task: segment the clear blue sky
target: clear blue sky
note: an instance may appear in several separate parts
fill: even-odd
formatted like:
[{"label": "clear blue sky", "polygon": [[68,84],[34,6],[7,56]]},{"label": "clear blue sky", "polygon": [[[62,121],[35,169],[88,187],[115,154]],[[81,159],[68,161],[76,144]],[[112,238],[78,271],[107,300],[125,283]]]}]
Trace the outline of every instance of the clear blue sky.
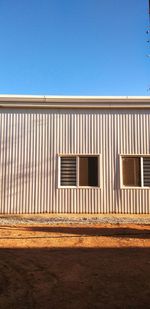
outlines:
[{"label": "clear blue sky", "polygon": [[146,57],[146,54],[150,53],[146,41],[148,38],[146,32],[148,24],[148,0],[22,0],[0,0],[0,94],[7,94],[78,95],[150,95],[147,89],[150,85],[150,58]]}]

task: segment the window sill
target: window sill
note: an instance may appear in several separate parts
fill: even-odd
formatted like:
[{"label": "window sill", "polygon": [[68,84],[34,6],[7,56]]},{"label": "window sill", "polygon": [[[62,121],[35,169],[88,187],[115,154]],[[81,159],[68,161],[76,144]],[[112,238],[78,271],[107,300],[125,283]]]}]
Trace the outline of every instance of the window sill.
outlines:
[{"label": "window sill", "polygon": [[127,187],[123,186],[125,187],[120,187],[121,190],[127,190],[134,189],[139,190],[137,189],[142,190],[140,189],[144,190],[142,189],[146,190],[150,190],[150,187],[135,187],[137,186],[133,187],[135,186],[129,187],[125,186]]},{"label": "window sill", "polygon": [[101,189],[101,187],[97,186],[99,187],[89,186],[77,186],[79,187],[75,186],[59,186],[58,189]]}]

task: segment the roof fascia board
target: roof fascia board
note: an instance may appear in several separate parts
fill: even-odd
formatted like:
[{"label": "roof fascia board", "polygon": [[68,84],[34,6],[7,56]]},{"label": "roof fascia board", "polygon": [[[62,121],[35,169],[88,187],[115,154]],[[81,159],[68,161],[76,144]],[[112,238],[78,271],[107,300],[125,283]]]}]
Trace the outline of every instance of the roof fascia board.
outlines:
[{"label": "roof fascia board", "polygon": [[0,108],[48,108],[52,109],[56,108],[61,109],[81,109],[85,108],[90,109],[107,109],[107,108],[111,109],[115,109],[117,108],[121,109],[132,108],[130,109],[136,108],[141,109],[150,108],[150,96],[140,97],[141,96],[123,97],[119,96],[117,97],[83,96],[32,96],[0,95]]}]

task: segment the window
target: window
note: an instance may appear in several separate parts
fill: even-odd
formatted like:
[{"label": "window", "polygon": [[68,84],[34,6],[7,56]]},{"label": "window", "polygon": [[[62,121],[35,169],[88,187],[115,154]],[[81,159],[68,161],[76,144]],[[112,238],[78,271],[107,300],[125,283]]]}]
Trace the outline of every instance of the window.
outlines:
[{"label": "window", "polygon": [[76,186],[76,157],[61,157],[61,176],[60,178],[61,186]]},{"label": "window", "polygon": [[150,157],[138,156],[126,156],[122,157],[122,178],[123,186],[134,187],[150,187]]},{"label": "window", "polygon": [[84,187],[98,187],[98,160],[98,156],[83,156],[78,155],[80,156],[61,156],[60,159],[60,185],[63,186],[74,186],[79,187],[77,186]]},{"label": "window", "polygon": [[139,186],[141,185],[140,176],[140,158],[136,157],[126,157],[122,159],[123,161],[123,185],[128,186]]},{"label": "window", "polygon": [[144,158],[143,159],[143,178],[144,186],[146,186],[150,187],[150,158],[146,157]]},{"label": "window", "polygon": [[98,186],[98,158],[96,157],[79,157],[79,186]]}]

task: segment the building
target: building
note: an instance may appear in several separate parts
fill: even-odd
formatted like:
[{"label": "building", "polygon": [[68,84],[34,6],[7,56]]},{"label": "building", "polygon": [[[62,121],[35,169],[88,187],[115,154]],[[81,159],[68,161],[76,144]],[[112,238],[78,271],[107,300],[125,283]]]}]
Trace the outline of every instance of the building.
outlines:
[{"label": "building", "polygon": [[103,213],[150,213],[150,97],[98,97],[26,96],[0,95],[0,213]]}]

